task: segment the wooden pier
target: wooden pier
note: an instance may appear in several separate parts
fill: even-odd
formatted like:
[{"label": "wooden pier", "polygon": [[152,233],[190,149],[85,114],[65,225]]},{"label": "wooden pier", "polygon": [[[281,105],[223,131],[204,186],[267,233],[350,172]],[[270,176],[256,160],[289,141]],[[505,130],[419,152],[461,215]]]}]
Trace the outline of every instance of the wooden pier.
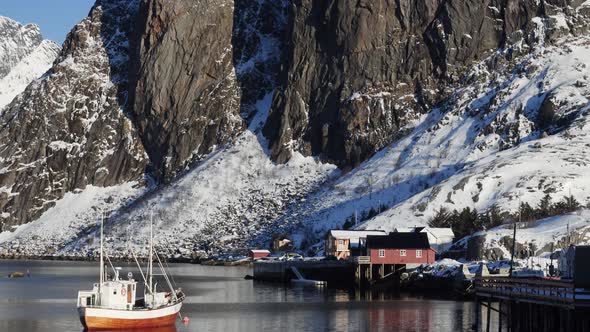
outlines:
[{"label": "wooden pier", "polygon": [[268,281],[290,282],[293,279],[297,279],[297,275],[293,272],[293,268],[299,271],[308,279],[325,281],[331,286],[338,286],[340,285],[347,286],[352,284],[354,280],[354,264],[349,261],[273,261],[255,261],[253,271],[255,280]]},{"label": "wooden pier", "polygon": [[392,285],[399,285],[399,277],[402,272],[406,271],[407,264],[386,264],[372,263],[369,256],[360,256],[354,257],[355,269],[355,282],[357,286],[369,286],[380,282],[384,282],[391,279],[393,283]]},{"label": "wooden pier", "polygon": [[[490,322],[496,316],[498,324],[498,331],[563,332],[590,332],[590,289],[576,287],[572,281],[545,279],[532,279],[488,276],[475,279],[476,307],[476,330],[491,332]],[[486,312],[485,326],[483,326],[481,317],[482,305]]]}]

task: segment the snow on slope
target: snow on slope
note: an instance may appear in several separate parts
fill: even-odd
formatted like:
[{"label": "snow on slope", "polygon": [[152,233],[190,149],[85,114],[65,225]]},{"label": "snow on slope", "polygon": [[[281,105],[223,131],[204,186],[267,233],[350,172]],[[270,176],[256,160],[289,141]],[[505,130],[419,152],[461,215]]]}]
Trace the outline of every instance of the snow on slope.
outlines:
[{"label": "snow on slope", "polygon": [[60,47],[53,42],[46,40],[42,40],[41,33],[36,25],[29,25],[23,26],[16,22],[8,18],[0,16],[0,30],[2,33],[0,37],[0,59],[4,62],[0,67],[0,110],[8,104],[19,94],[34,80],[39,77],[49,69],[59,53]]},{"label": "snow on slope", "polygon": [[[554,250],[565,248],[569,243],[590,244],[590,210],[582,210],[577,212],[560,216],[552,217],[538,221],[529,227],[519,227],[517,230],[516,242],[526,248],[534,247],[536,250],[533,255],[541,256],[546,253],[550,253],[552,249],[551,243],[555,243]],[[510,250],[512,241],[513,231],[512,225],[505,225],[485,231],[475,233],[472,237],[484,237],[482,251],[500,251],[501,256],[496,257],[499,259],[510,259],[511,254]],[[466,246],[471,237],[466,237],[457,243],[458,246]]]},{"label": "snow on slope", "polygon": [[[112,248],[117,252],[124,252],[129,241],[133,244],[145,244],[149,235],[149,221],[152,214],[157,235],[156,240],[162,251],[172,254],[190,252],[194,249],[221,250],[246,247],[251,239],[276,232],[273,222],[292,203],[302,200],[307,193],[314,190],[329,177],[339,174],[336,167],[329,164],[323,164],[315,159],[296,155],[288,164],[278,165],[271,161],[266,150],[267,144],[260,132],[260,126],[266,118],[270,105],[272,94],[268,94],[257,106],[259,111],[248,131],[244,132],[233,145],[219,149],[197,167],[169,186],[151,193],[137,204],[114,218],[118,221],[108,225],[107,236],[123,240]],[[63,254],[80,254],[94,247],[85,245],[86,239],[82,238],[65,248]],[[141,253],[146,247],[136,249]]]},{"label": "snow on slope", "polygon": [[63,198],[59,200],[53,208],[45,212],[40,218],[33,222],[19,226],[10,231],[0,232],[0,243],[2,243],[0,254],[8,252],[15,255],[22,254],[30,255],[54,253],[64,245],[64,241],[81,236],[83,231],[90,227],[95,228],[99,224],[102,213],[117,209],[130,203],[144,192],[145,188],[137,183],[128,183],[118,186],[105,188],[89,186],[84,190],[80,190],[73,193],[67,193]]},{"label": "snow on slope", "polygon": [[[435,211],[442,206],[452,210],[470,207],[483,211],[496,204],[505,209],[515,210],[518,206],[517,197],[534,205],[547,193],[552,193],[555,200],[570,193],[574,195],[585,205],[590,199],[589,111],[590,107],[590,40],[586,38],[564,40],[552,47],[540,47],[514,66],[504,60],[504,54],[499,53],[473,69],[464,87],[459,89],[451,101],[423,117],[413,133],[383,150],[357,169],[341,178],[328,188],[314,195],[300,211],[298,217],[307,220],[305,227],[298,231],[300,239],[312,237],[320,241],[328,228],[341,228],[346,218],[385,205],[391,208],[358,228],[392,230],[396,227],[406,227],[426,224]],[[550,114],[545,125],[540,119],[545,112]]]},{"label": "snow on slope", "polygon": [[[335,166],[328,164],[323,164],[314,158],[297,155],[287,164],[277,165],[271,161],[266,150],[267,144],[259,131],[267,116],[272,94],[270,93],[256,105],[259,111],[251,123],[249,130],[243,133],[232,146],[221,147],[198,166],[170,185],[149,191],[144,189],[133,189],[132,184],[102,189],[91,187],[78,194],[68,194],[38,220],[19,228],[14,232],[0,233],[0,255],[3,247],[12,253],[25,252],[29,255],[40,255],[53,254],[75,256],[85,256],[92,253],[96,246],[92,241],[96,236],[99,211],[105,211],[110,219],[106,224],[107,247],[114,253],[127,253],[128,244],[134,246],[139,253],[143,252],[148,237],[150,217],[153,213],[154,226],[157,231],[156,241],[161,250],[168,254],[190,254],[195,249],[219,250],[245,247],[250,240],[260,236],[267,238],[277,229],[273,221],[285,211],[289,204],[303,200],[306,195],[328,179],[339,174]],[[67,210],[69,206],[80,206],[72,211]],[[117,210],[117,204],[125,207]]]},{"label": "snow on slope", "polygon": [[[287,165],[275,165],[268,157],[265,139],[259,134],[260,124],[266,119],[271,93],[259,103],[257,116],[249,130],[242,134],[234,145],[219,148],[198,166],[170,185],[147,193],[132,204],[112,214],[107,229],[110,248],[123,252],[128,241],[138,244],[146,243],[150,213],[154,212],[158,244],[170,254],[191,252],[195,249],[225,250],[254,244],[267,245],[272,234],[291,233],[299,245],[322,239],[327,229],[341,227],[348,216],[385,205],[391,208],[359,228],[391,230],[395,227],[421,225],[441,206],[456,210],[468,206],[483,210],[495,203],[506,209],[516,209],[518,196],[534,205],[547,191],[555,198],[572,193],[584,204],[590,199],[588,140],[588,117],[590,93],[590,39],[573,37],[554,46],[540,47],[514,64],[506,59],[507,53],[499,53],[475,67],[462,87],[458,87],[452,100],[422,117],[411,134],[383,150],[356,170],[339,178],[334,166],[296,155]],[[70,232],[53,233],[46,243],[60,243],[60,254],[83,255],[93,250],[96,212],[91,210],[77,216],[64,214],[57,206],[47,212],[46,222],[64,218],[63,226],[73,225],[78,217],[88,221]],[[0,238],[23,241],[40,237],[47,230],[43,227],[29,227],[13,235],[3,234]],[[43,254],[47,248],[39,241],[29,252]]]}]

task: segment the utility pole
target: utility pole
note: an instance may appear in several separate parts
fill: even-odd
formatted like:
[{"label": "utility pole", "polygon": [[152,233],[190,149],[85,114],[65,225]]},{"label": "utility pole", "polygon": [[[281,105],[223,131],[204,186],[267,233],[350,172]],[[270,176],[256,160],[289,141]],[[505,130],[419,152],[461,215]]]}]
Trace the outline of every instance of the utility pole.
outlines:
[{"label": "utility pole", "polygon": [[512,277],[514,268],[514,260],[516,244],[515,237],[516,237],[517,223],[521,223],[522,213],[522,208],[520,198],[519,196],[519,213],[518,222],[514,222],[512,247],[510,265],[509,276]]}]

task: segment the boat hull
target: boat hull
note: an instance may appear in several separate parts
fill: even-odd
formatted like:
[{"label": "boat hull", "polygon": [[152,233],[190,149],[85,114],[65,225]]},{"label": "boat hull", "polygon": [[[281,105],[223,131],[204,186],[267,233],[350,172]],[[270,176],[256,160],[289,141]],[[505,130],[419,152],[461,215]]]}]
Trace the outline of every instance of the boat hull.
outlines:
[{"label": "boat hull", "polygon": [[141,329],[168,326],[174,325],[182,305],[182,302],[170,306],[149,310],[118,310],[102,308],[84,307],[78,308],[81,322],[86,329],[94,331],[99,330]]}]

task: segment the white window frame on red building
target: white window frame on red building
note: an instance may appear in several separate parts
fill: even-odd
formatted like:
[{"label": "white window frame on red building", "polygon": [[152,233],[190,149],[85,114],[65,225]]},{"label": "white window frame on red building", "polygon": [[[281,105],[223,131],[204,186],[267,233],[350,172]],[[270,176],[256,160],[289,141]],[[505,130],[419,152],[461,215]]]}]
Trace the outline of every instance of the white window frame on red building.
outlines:
[{"label": "white window frame on red building", "polygon": [[422,258],[423,254],[422,250],[421,249],[417,249],[419,250],[416,250],[416,258]]},{"label": "white window frame on red building", "polygon": [[400,256],[402,257],[406,257],[407,255],[407,251],[405,249],[401,249],[400,252]]},{"label": "white window frame on red building", "polygon": [[381,258],[385,257],[385,250],[383,249],[379,249],[378,253]]}]

